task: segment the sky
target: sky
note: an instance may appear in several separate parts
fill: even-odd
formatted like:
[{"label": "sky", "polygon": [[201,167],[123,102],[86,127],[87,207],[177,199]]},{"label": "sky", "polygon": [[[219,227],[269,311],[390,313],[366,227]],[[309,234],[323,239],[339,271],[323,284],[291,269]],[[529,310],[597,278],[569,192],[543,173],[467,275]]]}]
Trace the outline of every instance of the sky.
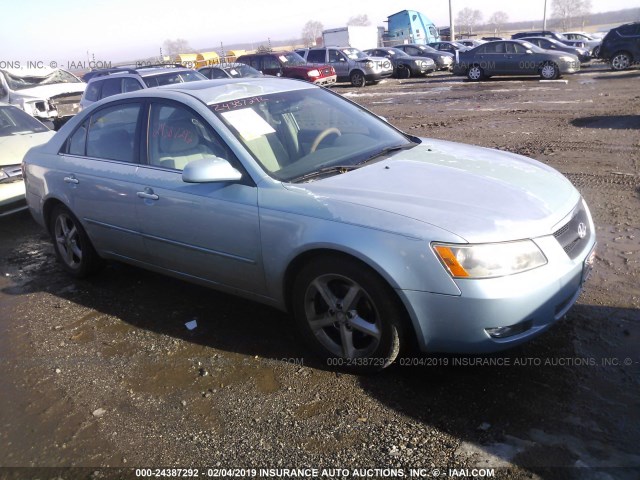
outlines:
[{"label": "sky", "polygon": [[[300,38],[303,25],[310,20],[320,21],[326,29],[344,26],[349,17],[366,13],[374,25],[383,25],[388,15],[404,9],[417,10],[429,17],[439,26],[449,25],[449,0],[409,0],[405,3],[388,0],[279,0],[275,1],[255,0],[117,0],[31,0],[3,2],[3,24],[0,30],[0,68],[11,62],[55,62],[62,63],[86,61],[91,58],[99,61],[112,62],[157,56],[165,40],[184,39],[197,51],[234,43],[259,42],[267,38],[283,40]],[[495,11],[506,11],[510,21],[542,20],[544,0],[452,0],[454,13],[466,7],[481,10],[486,21]],[[592,0],[592,13],[639,7],[639,0]],[[548,13],[550,17],[552,0],[548,0]]]}]

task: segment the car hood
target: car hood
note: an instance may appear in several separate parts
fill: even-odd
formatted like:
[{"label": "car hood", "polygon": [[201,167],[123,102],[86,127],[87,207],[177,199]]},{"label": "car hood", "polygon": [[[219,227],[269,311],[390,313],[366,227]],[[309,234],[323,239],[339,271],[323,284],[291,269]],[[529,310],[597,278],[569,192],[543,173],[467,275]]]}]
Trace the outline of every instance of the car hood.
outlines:
[{"label": "car hood", "polygon": [[21,163],[26,152],[32,147],[46,143],[56,133],[52,131],[42,132],[26,134],[5,136],[0,137],[0,167],[10,165],[15,165]]},{"label": "car hood", "polygon": [[32,98],[45,99],[57,96],[57,95],[68,94],[83,93],[86,87],[86,83],[56,83],[58,84],[42,85],[10,92],[12,98]]},{"label": "car hood", "polygon": [[332,202],[348,202],[403,216],[439,227],[463,238],[470,243],[513,240],[537,237],[552,234],[557,225],[579,201],[580,195],[568,180],[557,171],[534,160],[507,152],[424,138],[422,144],[409,150],[396,153],[390,158],[350,172],[306,184],[297,185],[328,204]]}]

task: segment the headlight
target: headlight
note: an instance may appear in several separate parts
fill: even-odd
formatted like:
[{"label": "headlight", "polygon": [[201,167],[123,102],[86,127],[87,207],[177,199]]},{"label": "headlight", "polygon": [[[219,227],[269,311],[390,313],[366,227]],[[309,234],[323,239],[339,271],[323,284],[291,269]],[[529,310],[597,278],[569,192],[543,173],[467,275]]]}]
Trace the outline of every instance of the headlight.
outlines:
[{"label": "headlight", "polygon": [[442,56],[441,59],[444,63],[451,63],[452,61],[452,57],[446,56]]},{"label": "headlight", "polygon": [[559,58],[563,61],[568,62],[572,62],[575,60],[571,57],[566,56],[562,56]]},{"label": "headlight", "polygon": [[370,69],[372,69],[374,67],[374,63],[372,61],[368,61],[364,63],[365,67],[365,68]]},{"label": "headlight", "polygon": [[320,76],[320,72],[316,69],[315,69],[308,72],[307,73],[308,76],[311,77],[316,77]]},{"label": "headlight", "polygon": [[437,256],[453,278],[471,278],[471,279],[500,277],[519,273],[539,267],[547,263],[547,259],[535,243],[530,240],[501,243],[467,245],[451,244],[433,244],[433,249]]}]

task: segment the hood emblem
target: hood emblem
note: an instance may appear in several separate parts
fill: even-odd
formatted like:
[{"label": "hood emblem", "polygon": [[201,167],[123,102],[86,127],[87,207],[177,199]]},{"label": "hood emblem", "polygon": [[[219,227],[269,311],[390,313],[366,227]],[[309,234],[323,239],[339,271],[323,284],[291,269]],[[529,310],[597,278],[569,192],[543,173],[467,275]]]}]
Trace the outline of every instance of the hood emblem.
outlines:
[{"label": "hood emblem", "polygon": [[585,223],[581,222],[578,226],[577,231],[579,238],[581,239],[585,238],[585,237],[587,233],[587,227]]}]

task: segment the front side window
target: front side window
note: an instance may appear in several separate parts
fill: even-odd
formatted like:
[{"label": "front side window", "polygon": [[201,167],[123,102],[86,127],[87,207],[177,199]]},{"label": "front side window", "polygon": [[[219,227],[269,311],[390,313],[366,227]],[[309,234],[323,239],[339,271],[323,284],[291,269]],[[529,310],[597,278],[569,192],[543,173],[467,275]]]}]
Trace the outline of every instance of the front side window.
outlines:
[{"label": "front side window", "polygon": [[122,93],[121,78],[114,78],[112,79],[108,79],[104,81],[102,89],[101,98],[105,98],[111,96]]},{"label": "front side window", "polygon": [[149,121],[149,129],[147,137],[148,163],[154,166],[182,171],[188,163],[195,160],[216,156],[230,161],[234,160],[233,154],[215,132],[208,128],[200,117],[185,107],[159,103],[151,105]]},{"label": "front side window", "polygon": [[140,103],[125,103],[101,109],[91,116],[86,144],[86,155],[91,157],[128,162],[134,162],[138,159],[135,147],[136,132],[141,108]]},{"label": "front side window", "polygon": [[94,82],[90,82],[87,86],[85,92],[85,99],[89,101],[93,102],[97,101],[100,97],[100,92],[103,81],[96,81]]}]

